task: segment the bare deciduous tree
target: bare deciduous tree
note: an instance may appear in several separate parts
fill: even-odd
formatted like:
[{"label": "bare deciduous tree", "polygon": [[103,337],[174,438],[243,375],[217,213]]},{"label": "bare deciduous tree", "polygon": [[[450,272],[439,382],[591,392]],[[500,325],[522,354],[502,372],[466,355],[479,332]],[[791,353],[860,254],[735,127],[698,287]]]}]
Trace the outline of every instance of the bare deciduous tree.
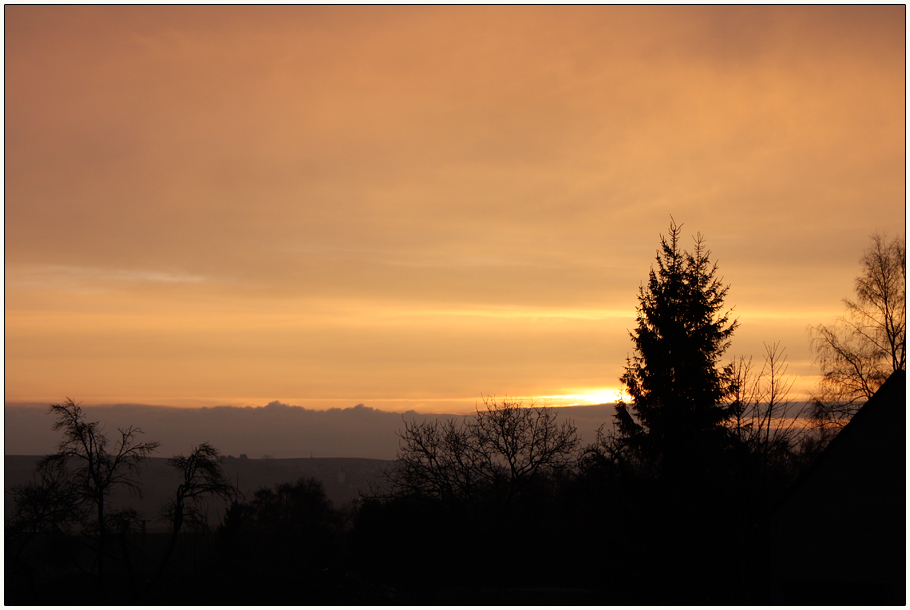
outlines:
[{"label": "bare deciduous tree", "polygon": [[758,457],[764,470],[772,463],[790,459],[797,449],[806,431],[805,422],[802,418],[806,410],[805,404],[792,402],[789,393],[795,380],[787,375],[788,366],[786,352],[778,343],[764,344],[763,365],[757,373],[753,372],[751,359],[740,358],[733,364],[734,388],[730,426],[739,440],[747,446],[752,454]]},{"label": "bare deciduous tree", "polygon": [[208,443],[203,443],[194,448],[189,455],[178,455],[168,459],[168,465],[180,472],[182,479],[176,490],[174,497],[166,504],[162,512],[164,517],[171,523],[171,534],[169,544],[156,576],[155,581],[163,571],[175,548],[179,533],[184,525],[197,529],[204,529],[206,525],[205,500],[216,496],[226,500],[233,500],[237,494],[236,488],[227,481],[223,474],[222,467],[223,458],[215,447]]},{"label": "bare deciduous tree", "polygon": [[194,448],[188,456],[178,455],[168,459],[168,465],[180,472],[182,479],[173,497],[164,508],[164,513],[172,525],[172,531],[178,532],[184,524],[197,528],[203,526],[205,518],[204,502],[206,498],[219,497],[225,500],[233,499],[238,490],[224,478],[222,467],[223,458],[215,447],[208,443],[203,443]]},{"label": "bare deciduous tree", "polygon": [[105,548],[108,530],[107,499],[116,488],[127,488],[132,493],[141,493],[138,483],[138,476],[142,462],[160,445],[156,442],[138,442],[137,435],[142,434],[142,430],[132,426],[125,429],[118,429],[120,436],[112,451],[108,450],[109,442],[98,422],[89,422],[80,406],[68,397],[64,403],[51,405],[49,412],[57,418],[53,426],[54,430],[63,432],[63,439],[59,444],[57,453],[44,457],[38,467],[47,471],[67,472],[75,502],[89,513],[94,512],[94,527],[97,533],[97,568],[103,584]]},{"label": "bare deciduous tree", "polygon": [[39,464],[32,482],[13,486],[12,491],[14,506],[14,512],[8,524],[13,532],[30,536],[40,533],[64,534],[72,531],[83,519],[83,512],[80,508],[80,499],[63,464]]},{"label": "bare deciduous tree", "polygon": [[[12,565],[30,575],[30,570],[23,567],[31,563],[30,559],[47,553],[39,543],[36,550],[31,543],[37,538],[45,537],[57,543],[66,538],[83,523],[85,515],[80,504],[80,500],[65,468],[58,464],[43,464],[37,469],[31,482],[13,486],[11,492],[15,510],[6,524],[5,531],[7,544],[6,565]],[[55,562],[73,558],[64,550],[69,546],[56,544],[53,553]],[[33,580],[28,577],[28,582],[35,588]],[[31,553],[26,553],[26,548],[31,549]]]},{"label": "bare deciduous tree", "polygon": [[894,371],[906,369],[905,243],[903,238],[897,237],[889,241],[882,235],[876,234],[872,236],[872,244],[860,259],[862,271],[855,281],[856,300],[844,299],[846,313],[830,325],[820,325],[810,328],[812,343],[822,375],[815,401],[816,416],[822,425],[843,426],[864,402],[870,398]]},{"label": "bare deciduous tree", "polygon": [[528,482],[538,475],[549,474],[568,467],[573,463],[580,439],[572,422],[557,423],[555,410],[545,406],[524,406],[522,400],[505,398],[499,401],[484,397],[483,408],[477,407],[475,416],[462,419],[428,422],[405,422],[396,464],[386,475],[395,495],[416,494],[444,499],[469,500],[482,490],[496,490],[507,502]]}]

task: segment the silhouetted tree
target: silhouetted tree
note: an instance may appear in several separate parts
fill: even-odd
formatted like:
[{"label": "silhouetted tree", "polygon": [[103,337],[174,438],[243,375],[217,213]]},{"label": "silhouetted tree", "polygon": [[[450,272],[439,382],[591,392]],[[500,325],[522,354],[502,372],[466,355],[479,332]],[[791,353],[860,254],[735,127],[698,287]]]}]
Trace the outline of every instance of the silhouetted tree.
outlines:
[{"label": "silhouetted tree", "polygon": [[681,250],[679,242],[680,227],[671,221],[669,238],[661,237],[661,248],[657,257],[657,269],[651,268],[648,284],[640,288],[636,329],[630,333],[635,345],[635,355],[627,359],[625,372],[621,379],[631,399],[630,403],[619,401],[615,416],[616,432],[612,439],[612,452],[619,457],[646,461],[659,466],[680,467],[708,448],[723,443],[727,433],[725,425],[732,412],[726,400],[731,390],[731,367],[718,368],[718,363],[738,323],[729,319],[729,313],[722,313],[724,299],[728,290],[717,277],[717,265],[711,263],[701,235],[696,235],[693,253]]},{"label": "silhouetted tree", "polygon": [[104,561],[108,531],[107,499],[116,488],[124,488],[136,493],[141,493],[137,479],[142,462],[159,446],[157,442],[138,442],[136,436],[142,433],[141,429],[132,426],[125,429],[118,429],[120,437],[109,451],[109,442],[99,423],[88,421],[80,406],[68,397],[64,403],[51,405],[49,413],[57,417],[52,429],[63,432],[63,439],[59,444],[57,453],[47,456],[40,461],[39,468],[47,471],[66,472],[71,486],[75,505],[93,514],[95,520],[91,524],[97,534],[97,566],[103,593]]},{"label": "silhouetted tree", "polygon": [[64,534],[69,533],[83,521],[84,513],[80,506],[80,498],[64,465],[59,463],[41,463],[35,472],[35,479],[28,483],[16,485],[12,488],[14,511],[7,525],[9,531],[30,536],[41,533]]},{"label": "silhouetted tree", "polygon": [[131,537],[140,531],[142,519],[137,511],[131,507],[127,507],[110,512],[107,517],[109,530],[114,537],[112,546],[117,552],[116,556],[122,572],[126,573],[132,589],[136,590],[136,577],[134,569],[131,545]]},{"label": "silhouetted tree", "polygon": [[223,458],[215,447],[206,442],[195,447],[189,455],[177,455],[168,459],[168,465],[180,472],[182,479],[175,492],[174,497],[164,506],[163,515],[171,524],[171,533],[169,543],[157,574],[159,577],[175,549],[179,533],[185,524],[194,529],[204,529],[206,525],[205,500],[215,497],[230,501],[236,497],[237,489],[224,478],[222,467]]},{"label": "silhouetted tree", "polygon": [[58,566],[72,565],[78,555],[76,545],[72,544],[72,533],[80,527],[85,518],[78,496],[65,468],[57,464],[44,464],[36,470],[35,477],[31,482],[14,486],[11,491],[14,507],[14,511],[5,528],[5,573],[8,593],[13,591],[5,601],[12,604],[16,594],[23,594],[27,591],[33,601],[41,600],[41,587],[36,578],[36,574],[41,572],[47,558],[52,558],[52,563]]},{"label": "silhouetted tree", "polygon": [[838,427],[845,424],[866,400],[870,398],[893,372],[906,369],[906,297],[905,290],[906,268],[905,243],[903,238],[897,237],[889,241],[879,233],[872,236],[872,243],[860,259],[862,271],[855,281],[856,300],[845,299],[846,313],[831,325],[819,325],[811,328],[812,342],[822,373],[819,390],[815,402],[816,415],[821,424]]},{"label": "silhouetted tree", "polygon": [[[505,553],[512,557],[540,555],[562,556],[563,538],[555,534],[564,521],[560,517],[559,489],[563,479],[570,476],[576,462],[579,437],[571,421],[560,421],[556,410],[545,406],[527,405],[520,399],[484,397],[472,416],[434,421],[405,421],[396,461],[385,472],[382,486],[365,499],[355,519],[354,536],[362,568],[373,571],[415,603],[432,600],[432,591],[458,580],[478,586],[530,581],[528,572],[520,562],[504,561],[496,570],[479,573],[471,568],[479,558]],[[387,566],[371,567],[381,555],[395,561]],[[437,552],[439,548],[448,549],[428,564],[425,555]]]},{"label": "silhouetted tree", "polygon": [[794,380],[787,375],[786,351],[778,343],[764,345],[763,364],[758,372],[753,372],[751,359],[739,358],[733,365],[730,428],[751,455],[751,462],[759,467],[757,474],[765,485],[771,484],[770,478],[776,479],[778,489],[791,482],[807,460],[809,448],[813,446],[810,436],[814,431],[806,425],[810,420],[804,418],[808,408],[805,402],[793,402],[789,394]]},{"label": "silhouetted tree", "polygon": [[794,381],[787,373],[788,368],[786,352],[778,343],[764,345],[765,350],[762,367],[757,373],[753,373],[751,359],[740,358],[734,365],[731,427],[740,439],[756,452],[766,455],[779,446],[793,447],[798,441],[801,431],[805,429],[799,420],[804,411],[804,407],[793,403],[789,394]]},{"label": "silhouetted tree", "polygon": [[333,539],[343,524],[342,515],[333,507],[321,480],[305,476],[294,483],[283,483],[271,488],[260,488],[249,502],[234,502],[226,514],[224,522],[218,530],[222,548],[233,557],[246,556],[246,561],[270,565],[280,565],[284,570],[294,566],[309,569],[328,563]]},{"label": "silhouetted tree", "polygon": [[566,468],[573,463],[579,442],[576,428],[569,420],[558,424],[554,409],[532,405],[524,407],[521,400],[507,398],[497,401],[493,397],[483,399],[483,408],[477,408],[475,416],[463,419],[428,422],[405,422],[395,466],[385,474],[393,495],[419,495],[457,501],[474,499],[479,492],[492,491],[507,503],[537,476],[550,474]]}]

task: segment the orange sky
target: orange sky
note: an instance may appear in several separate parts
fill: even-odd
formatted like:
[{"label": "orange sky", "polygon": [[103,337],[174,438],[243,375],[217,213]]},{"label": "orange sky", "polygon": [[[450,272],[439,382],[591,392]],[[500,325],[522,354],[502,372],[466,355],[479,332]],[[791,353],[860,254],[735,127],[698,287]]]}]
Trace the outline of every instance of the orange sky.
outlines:
[{"label": "orange sky", "polygon": [[786,346],[796,391],[810,389],[815,373],[806,328],[839,314],[871,232],[905,233],[905,7],[73,7],[5,6],[5,401],[77,400],[88,404],[126,402],[177,405],[263,405],[273,400],[315,408],[364,404],[381,409],[470,410],[481,395],[556,396],[614,389],[630,349],[637,294],[673,215],[687,237],[701,231],[731,288],[727,299],[742,323],[729,354],[761,355],[763,341]]}]

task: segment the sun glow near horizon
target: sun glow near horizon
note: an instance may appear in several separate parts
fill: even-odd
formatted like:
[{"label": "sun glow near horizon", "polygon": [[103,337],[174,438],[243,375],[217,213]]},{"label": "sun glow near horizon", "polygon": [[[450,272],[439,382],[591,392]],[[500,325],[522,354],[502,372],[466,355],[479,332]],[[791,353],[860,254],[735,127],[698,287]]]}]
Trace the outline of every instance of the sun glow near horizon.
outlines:
[{"label": "sun glow near horizon", "polygon": [[542,396],[536,397],[539,401],[546,402],[552,406],[595,405],[614,403],[621,399],[623,393],[621,389],[617,387],[611,387],[609,388],[597,388],[581,389],[574,393]]}]

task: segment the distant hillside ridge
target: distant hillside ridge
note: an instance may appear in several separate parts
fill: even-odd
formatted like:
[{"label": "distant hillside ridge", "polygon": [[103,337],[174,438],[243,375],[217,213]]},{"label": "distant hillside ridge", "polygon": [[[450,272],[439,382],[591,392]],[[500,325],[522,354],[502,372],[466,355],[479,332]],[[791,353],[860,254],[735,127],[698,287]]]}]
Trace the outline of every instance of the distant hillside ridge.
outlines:
[{"label": "distant hillside ridge", "polygon": [[[382,468],[392,462],[385,460],[362,458],[315,458],[253,459],[233,456],[224,458],[223,473],[249,499],[260,488],[297,480],[303,477],[313,477],[323,482],[327,495],[336,507],[341,507],[368,492],[371,484],[379,481]],[[126,493],[117,493],[112,504],[116,507],[133,506],[143,518],[153,522],[150,526],[154,528],[162,507],[173,494],[180,481],[179,473],[167,465],[167,458],[155,457],[144,463],[140,478],[143,497],[130,496]],[[4,458],[4,519],[9,519],[13,510],[12,487],[32,481],[36,465],[42,456],[8,455]],[[220,520],[221,510],[213,504],[212,521],[215,525]],[[159,521],[159,527],[164,527],[164,523]]]},{"label": "distant hillside ridge", "polygon": [[[279,458],[309,457],[334,458],[354,457],[391,460],[395,458],[400,440],[397,433],[403,430],[406,421],[442,420],[464,416],[452,414],[432,414],[409,411],[403,413],[384,411],[359,404],[350,408],[317,410],[274,402],[262,407],[236,407],[226,406],[193,408],[141,405],[81,406],[89,420],[101,422],[108,436],[115,435],[118,428],[137,426],[143,430],[142,439],[162,443],[154,455],[162,457],[189,453],[198,443],[209,442],[225,455],[245,454],[253,458],[268,456]],[[54,452],[61,435],[52,430],[53,420],[46,405],[5,403],[5,455],[40,455]],[[559,420],[568,419],[575,423],[584,444],[594,443],[599,425],[611,430],[614,411],[613,404],[555,407]]]}]

